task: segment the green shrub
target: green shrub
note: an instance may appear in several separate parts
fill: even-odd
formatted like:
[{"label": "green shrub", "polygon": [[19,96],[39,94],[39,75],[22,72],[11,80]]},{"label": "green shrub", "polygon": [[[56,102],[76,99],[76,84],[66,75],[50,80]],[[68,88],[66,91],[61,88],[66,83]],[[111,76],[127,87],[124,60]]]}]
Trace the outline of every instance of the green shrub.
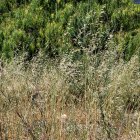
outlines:
[{"label": "green shrub", "polygon": [[132,34],[127,36],[125,40],[126,40],[124,54],[125,61],[126,59],[127,61],[131,59],[131,58],[135,53],[139,51],[138,49],[140,48],[140,33],[138,33],[134,36],[132,36],[133,34],[132,32]]},{"label": "green shrub", "polygon": [[[110,35],[114,34],[118,34],[118,32],[126,32],[126,34],[131,31],[138,29],[140,26],[139,17],[139,13],[140,9],[137,5],[133,5],[129,0],[117,1],[119,0],[108,1],[104,0],[100,1],[90,1],[80,0],[76,1],[68,0],[69,1],[61,0],[39,0],[25,0],[27,1],[19,0],[13,0],[7,1],[2,0],[0,4],[0,14],[3,16],[0,16],[0,29],[1,33],[0,38],[1,54],[8,53],[4,50],[10,50],[11,54],[22,53],[29,51],[29,55],[35,55],[40,50],[44,50],[44,54],[48,55],[52,57],[59,56],[62,54],[71,52],[74,48],[75,50],[79,49],[78,56],[83,54],[83,50],[90,47],[93,52],[96,53],[104,50],[109,47],[107,44]],[[125,41],[128,47],[126,48],[131,48],[132,44],[135,44],[133,38],[130,42],[130,39],[126,37]],[[119,41],[113,42],[118,46],[122,46],[121,39]],[[126,47],[119,47],[121,51]],[[5,48],[11,48],[9,49],[3,49]],[[132,50],[132,54],[134,53]],[[131,49],[128,50],[131,51]]]}]

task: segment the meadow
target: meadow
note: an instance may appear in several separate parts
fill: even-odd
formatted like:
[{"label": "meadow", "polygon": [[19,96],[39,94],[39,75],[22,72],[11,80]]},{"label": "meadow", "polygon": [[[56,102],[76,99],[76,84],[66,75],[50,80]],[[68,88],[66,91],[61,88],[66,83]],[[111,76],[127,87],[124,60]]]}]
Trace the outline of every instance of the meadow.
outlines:
[{"label": "meadow", "polygon": [[0,140],[140,140],[140,13],[140,6],[134,4],[129,0],[124,0],[120,1],[116,0],[109,1],[89,0],[67,0],[69,1],[61,0],[52,1],[50,0],[0,0]]},{"label": "meadow", "polygon": [[21,140],[25,139],[42,140],[52,140],[56,139],[65,140],[73,139],[77,140],[94,140],[98,139],[105,140],[113,139],[120,140],[138,140],[140,137],[140,116],[139,112],[140,106],[140,99],[139,95],[140,91],[140,83],[139,60],[137,56],[134,56],[127,64],[121,59],[118,63],[114,58],[114,50],[104,52],[99,55],[97,60],[97,56],[92,57],[87,53],[83,60],[84,61],[71,62],[70,56],[63,56],[59,64],[49,61],[45,61],[38,57],[31,61],[29,65],[25,70],[24,63],[21,58],[16,59],[7,64],[5,63],[1,73],[0,90],[1,94],[0,99],[0,136],[1,140]]}]

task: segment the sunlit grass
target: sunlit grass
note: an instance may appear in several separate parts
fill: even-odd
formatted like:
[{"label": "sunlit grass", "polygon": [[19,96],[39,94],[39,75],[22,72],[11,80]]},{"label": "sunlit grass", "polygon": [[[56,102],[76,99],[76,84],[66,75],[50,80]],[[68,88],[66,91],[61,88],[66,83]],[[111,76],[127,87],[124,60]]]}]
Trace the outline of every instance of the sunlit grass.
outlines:
[{"label": "sunlit grass", "polygon": [[114,57],[114,52],[108,51],[104,53],[93,56],[86,54],[84,58],[80,61],[72,62],[69,56],[62,57],[60,64],[55,65],[48,61],[46,61],[43,65],[41,59],[37,59],[30,63],[30,66],[25,69],[25,65],[22,60],[16,59],[10,63],[5,63],[1,70],[0,91],[0,140],[30,139],[45,140],[49,139],[53,140],[55,139],[66,140],[71,139],[86,140],[96,140],[111,139],[126,140],[130,139],[134,140],[139,139],[140,135],[140,125],[139,121],[140,115],[139,111],[140,107],[140,100],[139,96],[140,90],[140,78],[138,57],[135,56],[127,63],[120,59],[117,62]]}]

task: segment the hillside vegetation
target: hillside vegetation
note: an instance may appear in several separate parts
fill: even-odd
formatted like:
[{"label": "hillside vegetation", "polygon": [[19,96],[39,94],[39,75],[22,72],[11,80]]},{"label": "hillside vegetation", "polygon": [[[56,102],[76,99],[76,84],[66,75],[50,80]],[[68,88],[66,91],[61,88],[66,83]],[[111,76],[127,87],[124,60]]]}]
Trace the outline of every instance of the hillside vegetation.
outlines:
[{"label": "hillside vegetation", "polygon": [[0,0],[0,140],[140,140],[140,5],[136,5],[130,0],[39,0]]},{"label": "hillside vegetation", "polygon": [[13,57],[18,54],[27,53],[29,58],[37,54],[41,49],[48,57],[55,57],[65,53],[69,53],[72,49],[76,50],[80,50],[82,54],[84,48],[92,48],[93,53],[99,52],[108,48],[110,46],[106,46],[109,40],[110,35],[114,37],[114,46],[117,45],[116,51],[120,54],[127,60],[129,60],[133,54],[137,51],[140,43],[140,35],[139,31],[140,23],[140,5],[134,5],[131,0],[124,0],[120,1],[116,0],[100,0],[102,1],[96,0],[95,1],[89,0],[66,0],[24,0],[1,0],[0,5],[0,56],[3,57],[9,58]]}]

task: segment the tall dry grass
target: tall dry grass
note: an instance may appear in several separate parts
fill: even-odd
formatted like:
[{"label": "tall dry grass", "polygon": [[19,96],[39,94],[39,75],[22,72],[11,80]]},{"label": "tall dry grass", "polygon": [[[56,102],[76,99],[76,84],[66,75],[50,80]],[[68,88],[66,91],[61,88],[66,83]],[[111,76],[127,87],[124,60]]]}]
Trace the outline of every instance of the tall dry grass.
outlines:
[{"label": "tall dry grass", "polygon": [[59,63],[56,66],[53,62],[43,61],[39,58],[34,59],[30,64],[26,64],[26,68],[23,60],[18,58],[13,60],[9,63],[4,62],[4,65],[1,69],[0,92],[0,139],[3,140],[59,140],[130,140],[136,140],[140,139],[140,111],[139,113],[140,105],[140,82],[139,61],[137,55],[132,57],[132,59],[127,63],[122,60],[115,57],[116,53],[113,51],[106,51],[92,56],[87,50],[85,54],[79,61],[73,61],[72,56],[63,56]]}]

